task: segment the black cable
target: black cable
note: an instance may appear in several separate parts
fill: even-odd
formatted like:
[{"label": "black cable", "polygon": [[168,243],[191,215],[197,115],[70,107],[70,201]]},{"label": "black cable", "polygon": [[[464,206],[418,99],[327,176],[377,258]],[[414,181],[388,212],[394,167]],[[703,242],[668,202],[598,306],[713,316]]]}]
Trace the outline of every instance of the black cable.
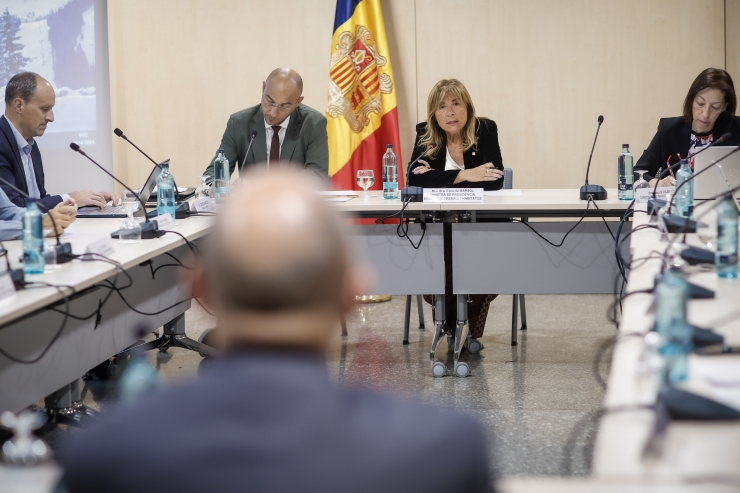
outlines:
[{"label": "black cable", "polygon": [[411,201],[409,197],[401,203],[403,203],[402,207],[399,211],[385,217],[376,219],[375,224],[385,224],[384,221],[400,215],[400,221],[396,231],[398,238],[406,238],[414,249],[418,250],[420,247],[425,235],[426,227],[426,223],[422,221],[421,224],[422,234],[419,242],[415,245],[408,234],[409,224],[408,218],[404,218],[404,213],[408,205]]},{"label": "black cable", "polygon": [[200,252],[200,251],[197,246],[181,233],[178,232],[173,230],[166,230],[163,232],[168,233],[175,234],[181,237],[185,242],[188,247],[195,256],[197,256]]},{"label": "black cable", "polygon": [[592,196],[588,194],[588,200],[586,208],[583,214],[580,218],[565,234],[561,240],[559,244],[556,244],[546,238],[532,227],[528,222],[519,220],[512,220],[512,222],[524,224],[526,226],[533,232],[542,239],[554,247],[558,248],[562,246],[565,240],[572,231],[579,225],[580,225],[585,218],[588,212],[590,205],[593,200]]},{"label": "black cable", "polygon": [[64,331],[69,317],[69,298],[62,288],[67,286],[60,286],[38,281],[32,281],[27,283],[26,286],[32,288],[37,287],[51,287],[57,290],[64,300],[66,309],[60,326],[50,341],[41,353],[36,357],[30,360],[25,360],[17,358],[0,347],[0,354],[15,363],[29,365],[34,364],[41,360],[48,352]]}]

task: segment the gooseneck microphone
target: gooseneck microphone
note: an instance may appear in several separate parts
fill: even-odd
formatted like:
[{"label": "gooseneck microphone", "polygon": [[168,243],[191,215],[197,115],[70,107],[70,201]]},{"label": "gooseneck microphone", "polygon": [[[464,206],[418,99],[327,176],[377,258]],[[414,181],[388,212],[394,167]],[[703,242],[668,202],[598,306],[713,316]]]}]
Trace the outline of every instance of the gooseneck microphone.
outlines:
[{"label": "gooseneck microphone", "polygon": [[[161,165],[154,160],[127,137],[120,128],[114,128],[114,134],[127,142],[143,155],[161,170]],[[176,201],[181,198],[176,182],[173,175],[173,179],[175,190],[175,197]]]},{"label": "gooseneck microphone", "polygon": [[8,186],[26,198],[34,202],[44,211],[48,214],[54,228],[54,235],[56,240],[56,244],[55,248],[57,260],[59,264],[68,262],[72,260],[72,249],[70,243],[61,243],[57,229],[56,221],[47,206],[37,199],[33,199],[25,192],[3,178],[0,176],[0,181]]},{"label": "gooseneck microphone", "polygon": [[239,167],[239,173],[241,176],[241,174],[249,152],[252,146],[253,141],[256,136],[258,132],[255,130],[253,130],[250,135],[250,141],[244,158],[240,166]]},{"label": "gooseneck microphone", "polygon": [[159,230],[156,221],[150,221],[146,213],[146,208],[145,204],[138,193],[137,193],[85,153],[77,143],[71,143],[70,147],[73,151],[77,152],[85,157],[130,192],[135,195],[143,208],[145,221],[141,226],[142,230],[142,239],[148,239],[157,238],[163,235],[165,233]]},{"label": "gooseneck microphone", "polygon": [[598,120],[598,124],[596,133],[589,158],[587,167],[587,171],[585,179],[585,183],[580,189],[580,200],[588,200],[590,195],[593,200],[607,200],[607,191],[602,185],[589,185],[589,179],[590,167],[595,146],[601,125],[604,120],[604,116],[599,115]]},{"label": "gooseneck microphone", "polygon": [[[674,198],[680,189],[687,183],[708,170],[736,152],[740,149],[740,147],[736,147],[735,149],[722,157],[718,160],[713,162],[704,169],[696,173],[690,178],[679,185],[674,192]],[[723,142],[732,138],[731,133],[727,132],[718,139],[689,157],[695,157],[706,150]],[[680,161],[676,164],[681,164],[688,161],[689,158],[687,158]],[[673,202],[669,205],[668,214],[671,214]]]},{"label": "gooseneck microphone", "polygon": [[436,143],[433,142],[428,145],[427,149],[423,152],[413,161],[407,167],[406,185],[401,192],[401,200],[405,202],[423,202],[423,188],[416,186],[409,186],[409,182],[412,168],[418,163],[421,158],[425,156],[436,147]]}]

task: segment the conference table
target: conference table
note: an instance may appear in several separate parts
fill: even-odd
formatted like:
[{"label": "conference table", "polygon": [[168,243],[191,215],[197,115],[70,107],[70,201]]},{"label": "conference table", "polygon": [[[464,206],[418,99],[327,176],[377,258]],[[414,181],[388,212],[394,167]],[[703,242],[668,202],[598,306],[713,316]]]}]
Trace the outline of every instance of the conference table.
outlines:
[{"label": "conference table", "polygon": [[[452,257],[454,294],[494,293],[612,293],[617,272],[611,235],[601,221],[586,220],[573,230],[561,248],[551,247],[521,222],[482,222],[491,219],[517,217],[557,243],[578,218],[621,217],[629,202],[616,200],[616,190],[609,190],[610,198],[595,205],[578,199],[578,190],[522,190],[499,195],[486,195],[483,203],[409,203],[403,214],[418,221],[409,225],[407,238],[398,237],[398,224],[350,224],[349,229],[359,260],[375,269],[377,283],[370,294],[412,295],[426,293],[445,294],[445,256]],[[194,259],[183,237],[192,243],[206,235],[214,219],[204,215],[178,220],[173,233],[136,244],[119,244],[113,239],[114,252],[107,256],[118,265],[91,258],[48,267],[44,274],[28,276],[29,281],[67,287],[56,288],[32,285],[0,301],[0,348],[17,361],[0,354],[0,410],[20,410],[75,383],[85,372],[129,347],[148,331],[162,327],[184,338],[184,313],[192,303],[190,289],[175,263],[189,264]],[[70,244],[77,255],[119,228],[120,219],[78,219],[60,238]],[[344,216],[355,219],[380,219],[396,213],[403,207],[401,201],[372,196],[331,203]],[[21,241],[4,242],[13,268],[20,267]],[[467,210],[472,222],[452,222],[448,219]],[[68,295],[70,316],[61,330]],[[110,282],[123,288],[111,294]],[[425,235],[417,249],[410,243],[418,244],[422,231]],[[530,222],[542,217],[548,222]]]},{"label": "conference table", "polygon": [[[649,352],[643,335],[652,329],[655,317],[654,296],[650,293],[639,293],[653,288],[656,275],[660,272],[663,264],[662,255],[670,246],[675,250],[683,235],[662,236],[658,230],[645,226],[656,225],[655,218],[638,211],[634,216],[631,250],[634,266],[629,272],[626,294],[635,293],[624,299],[622,316],[608,380],[604,409],[596,441],[592,469],[594,476],[606,480],[616,479],[651,484],[691,486],[697,490],[718,491],[738,491],[740,483],[740,421],[672,421],[662,430],[654,410],[659,388],[659,375],[648,363]],[[694,266],[688,269],[690,282],[715,291],[712,299],[691,299],[687,307],[687,319],[693,325],[714,330],[725,337],[725,345],[736,348],[740,346],[740,279],[719,279],[714,270]],[[735,352],[721,355],[690,355],[689,360],[689,378],[680,388],[740,409],[740,355]],[[686,236],[687,244],[704,248],[708,247],[695,233]],[[711,214],[701,219],[712,227],[717,221]]]}]

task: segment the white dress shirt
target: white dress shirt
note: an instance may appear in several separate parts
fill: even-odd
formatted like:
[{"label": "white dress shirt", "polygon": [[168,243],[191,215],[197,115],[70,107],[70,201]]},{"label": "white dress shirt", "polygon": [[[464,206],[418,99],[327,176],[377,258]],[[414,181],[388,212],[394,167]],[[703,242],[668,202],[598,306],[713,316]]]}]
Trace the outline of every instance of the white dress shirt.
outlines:
[{"label": "white dress shirt", "polygon": [[[273,135],[274,132],[271,126],[265,121],[266,136],[266,140],[267,160],[269,166],[270,153]],[[281,149],[286,134],[290,119],[290,115],[279,125],[281,128],[278,134]]]}]

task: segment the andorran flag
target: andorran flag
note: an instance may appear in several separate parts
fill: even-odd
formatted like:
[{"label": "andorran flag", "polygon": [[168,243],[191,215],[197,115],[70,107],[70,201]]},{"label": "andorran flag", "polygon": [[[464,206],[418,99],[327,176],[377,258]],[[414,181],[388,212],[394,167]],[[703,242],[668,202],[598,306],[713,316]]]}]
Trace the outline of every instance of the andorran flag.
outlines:
[{"label": "andorran flag", "polygon": [[386,145],[391,143],[398,159],[400,189],[403,171],[399,134],[396,92],[381,8],[380,0],[337,0],[332,48],[327,116],[327,128],[329,148],[329,172],[333,189],[342,190],[356,189],[356,171],[362,169],[372,169],[375,173],[375,183],[372,189],[382,189],[382,158],[386,151]]}]

